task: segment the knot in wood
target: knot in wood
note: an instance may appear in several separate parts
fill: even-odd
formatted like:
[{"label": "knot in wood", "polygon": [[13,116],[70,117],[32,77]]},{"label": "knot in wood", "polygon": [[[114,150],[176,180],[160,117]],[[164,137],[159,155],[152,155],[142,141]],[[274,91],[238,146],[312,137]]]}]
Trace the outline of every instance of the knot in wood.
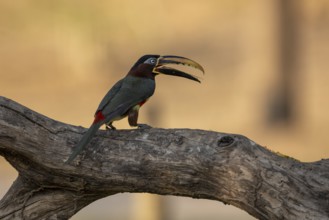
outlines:
[{"label": "knot in wood", "polygon": [[230,145],[234,142],[234,138],[233,138],[230,136],[224,136],[222,137],[218,140],[217,145],[219,147],[225,147]]}]

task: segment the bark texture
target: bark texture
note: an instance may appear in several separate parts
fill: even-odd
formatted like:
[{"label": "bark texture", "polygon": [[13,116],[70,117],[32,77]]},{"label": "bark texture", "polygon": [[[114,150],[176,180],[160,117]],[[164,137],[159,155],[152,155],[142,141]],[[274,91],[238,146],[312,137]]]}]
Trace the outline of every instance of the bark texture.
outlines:
[{"label": "bark texture", "polygon": [[85,206],[98,199],[121,192],[146,192],[164,195],[172,195],[215,200],[241,208],[258,219],[329,219],[329,159],[309,163],[305,163],[274,153],[243,136],[202,130],[178,129],[160,129],[99,131],[85,151],[75,159],[72,164],[63,164],[86,129],[62,123],[46,117],[6,98],[0,96],[0,153],[19,172],[19,176],[0,203],[0,219],[68,219]]}]

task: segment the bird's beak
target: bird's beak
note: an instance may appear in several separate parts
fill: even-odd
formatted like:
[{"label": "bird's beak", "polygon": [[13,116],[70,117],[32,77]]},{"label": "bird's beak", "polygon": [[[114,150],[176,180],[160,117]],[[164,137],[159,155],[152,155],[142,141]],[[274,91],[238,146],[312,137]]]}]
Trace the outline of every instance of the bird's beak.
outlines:
[{"label": "bird's beak", "polygon": [[156,74],[162,74],[176,76],[182,77],[199,82],[201,81],[197,78],[197,77],[179,70],[166,66],[164,65],[169,64],[173,64],[189,66],[197,69],[203,72],[204,74],[204,70],[202,66],[196,62],[190,59],[184,57],[168,55],[169,56],[161,56],[157,59],[157,63],[152,71]]}]

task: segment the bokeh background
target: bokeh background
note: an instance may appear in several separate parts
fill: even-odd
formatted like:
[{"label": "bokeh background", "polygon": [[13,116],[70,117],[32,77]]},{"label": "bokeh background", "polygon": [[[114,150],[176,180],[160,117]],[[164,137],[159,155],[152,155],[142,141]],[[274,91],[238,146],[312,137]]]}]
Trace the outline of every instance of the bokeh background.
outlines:
[{"label": "bokeh background", "polygon": [[[205,0],[201,1],[193,0],[97,0],[60,0],[54,1],[36,0],[22,1],[0,1],[0,94],[47,116],[66,123],[88,127],[92,121],[94,112],[103,96],[114,83],[126,74],[133,63],[143,54],[171,54],[189,57],[201,63],[206,71],[201,84],[178,78],[162,76],[157,77],[157,89],[155,94],[141,110],[140,121],[164,128],[193,128],[243,134],[272,150],[306,162],[329,158],[329,73],[329,0]],[[95,219],[136,220],[198,220],[227,219],[254,219],[245,212],[218,202],[166,196],[155,196],[147,194],[120,194],[97,201],[76,214],[72,219],[76,220]],[[4,195],[18,173],[0,156],[0,198]],[[114,124],[119,128],[128,128],[127,121]]]}]

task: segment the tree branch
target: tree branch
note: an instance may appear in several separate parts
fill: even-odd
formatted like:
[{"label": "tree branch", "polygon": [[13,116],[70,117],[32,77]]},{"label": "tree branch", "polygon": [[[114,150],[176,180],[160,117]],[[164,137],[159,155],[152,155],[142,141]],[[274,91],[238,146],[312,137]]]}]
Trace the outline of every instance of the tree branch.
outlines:
[{"label": "tree branch", "polygon": [[259,219],[329,219],[329,159],[309,163],[303,163],[287,157],[280,156],[262,147],[245,137],[238,135],[199,130],[179,129],[161,129],[105,131],[99,131],[85,151],[77,157],[74,164],[63,164],[86,129],[58,122],[30,110],[4,97],[0,97],[0,155],[4,156],[19,173],[19,176],[0,203],[0,219],[67,219],[87,205],[98,199],[121,192],[146,192],[164,195],[173,195],[216,200],[239,207]]}]

